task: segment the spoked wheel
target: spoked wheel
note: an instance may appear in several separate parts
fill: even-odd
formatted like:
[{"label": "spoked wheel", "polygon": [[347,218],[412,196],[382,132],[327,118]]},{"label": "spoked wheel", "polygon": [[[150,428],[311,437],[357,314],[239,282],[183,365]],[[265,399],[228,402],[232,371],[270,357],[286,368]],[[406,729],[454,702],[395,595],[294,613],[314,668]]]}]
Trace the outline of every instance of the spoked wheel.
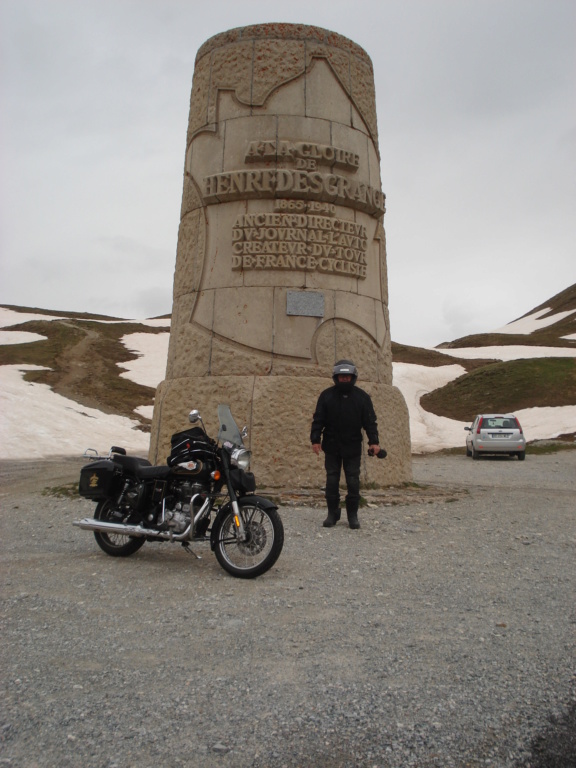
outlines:
[{"label": "spoked wheel", "polygon": [[237,534],[232,508],[215,519],[213,534],[216,540],[215,555],[220,565],[233,576],[241,578],[254,578],[269,570],[277,560],[283,548],[284,532],[282,521],[275,508],[264,509],[256,505],[244,505],[239,508],[247,540],[241,541]]},{"label": "spoked wheel", "polygon": [[[138,551],[145,544],[145,538],[141,537],[132,537],[121,534],[94,531],[95,538],[98,545],[106,554],[116,557],[127,557]],[[107,522],[122,522],[122,515],[115,509],[111,500],[100,501],[95,512],[95,519]]]}]

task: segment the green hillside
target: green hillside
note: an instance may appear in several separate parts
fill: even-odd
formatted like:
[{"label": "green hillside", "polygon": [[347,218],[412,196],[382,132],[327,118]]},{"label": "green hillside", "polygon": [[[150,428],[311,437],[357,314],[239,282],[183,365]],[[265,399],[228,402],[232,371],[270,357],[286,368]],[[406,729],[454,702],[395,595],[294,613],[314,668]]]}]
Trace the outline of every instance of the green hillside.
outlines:
[{"label": "green hillside", "polygon": [[446,385],[423,396],[419,402],[426,410],[437,415],[463,421],[472,421],[477,413],[508,413],[522,409],[543,406],[563,406],[576,405],[576,360],[572,358],[531,358],[504,362],[497,362],[486,365],[462,376]]}]

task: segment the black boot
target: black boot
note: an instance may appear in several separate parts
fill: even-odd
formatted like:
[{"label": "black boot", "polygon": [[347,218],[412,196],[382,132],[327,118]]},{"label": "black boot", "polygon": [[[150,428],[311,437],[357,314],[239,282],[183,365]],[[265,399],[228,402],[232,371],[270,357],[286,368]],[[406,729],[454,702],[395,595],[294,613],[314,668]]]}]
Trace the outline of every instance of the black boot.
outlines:
[{"label": "black boot", "polygon": [[341,516],[341,512],[340,508],[334,509],[329,508],[327,518],[323,522],[323,527],[334,527],[339,520]]},{"label": "black boot", "polygon": [[360,529],[360,524],[358,518],[357,513],[348,513],[348,521],[350,529]]},{"label": "black boot", "polygon": [[360,524],[358,518],[358,507],[359,505],[357,500],[352,500],[346,499],[346,504],[347,514],[349,526],[352,529],[360,529]]}]

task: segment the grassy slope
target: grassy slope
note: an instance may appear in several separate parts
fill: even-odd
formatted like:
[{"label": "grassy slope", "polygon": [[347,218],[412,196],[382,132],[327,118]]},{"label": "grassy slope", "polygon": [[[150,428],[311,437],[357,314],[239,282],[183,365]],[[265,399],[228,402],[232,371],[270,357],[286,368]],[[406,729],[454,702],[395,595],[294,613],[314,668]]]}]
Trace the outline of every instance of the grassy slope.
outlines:
[{"label": "grassy slope", "polygon": [[3,304],[0,307],[24,314],[45,315],[49,317],[61,317],[77,319],[108,321],[122,321],[123,319],[104,315],[87,313],[64,311],[58,312],[54,310],[49,310],[41,308],[34,308]]},{"label": "grassy slope", "polygon": [[506,362],[492,363],[460,377],[441,388],[424,395],[420,401],[422,406],[431,413],[463,421],[472,421],[477,413],[506,413],[538,406],[557,406],[576,405],[576,360],[572,358],[531,358]]},{"label": "grassy slope", "polygon": [[405,363],[433,367],[439,367],[447,365],[459,364],[467,371],[469,372],[494,362],[491,358],[481,359],[474,359],[468,360],[449,355],[430,349],[419,348],[392,342],[393,363]]},{"label": "grassy slope", "polygon": [[[46,321],[38,320],[11,326],[10,330],[26,331],[41,334],[48,339],[29,343],[0,346],[0,365],[15,364],[27,364],[43,366],[50,370],[30,371],[25,374],[25,380],[48,384],[54,391],[86,406],[98,409],[106,413],[121,415],[140,420],[146,430],[147,421],[138,417],[133,410],[139,406],[153,404],[155,390],[135,383],[119,375],[122,371],[117,364],[138,357],[126,349],[120,340],[123,335],[138,332],[157,333],[166,332],[166,328],[158,328],[120,321],[103,323],[79,318],[69,313],[71,319]],[[37,315],[39,310],[31,310]]]}]

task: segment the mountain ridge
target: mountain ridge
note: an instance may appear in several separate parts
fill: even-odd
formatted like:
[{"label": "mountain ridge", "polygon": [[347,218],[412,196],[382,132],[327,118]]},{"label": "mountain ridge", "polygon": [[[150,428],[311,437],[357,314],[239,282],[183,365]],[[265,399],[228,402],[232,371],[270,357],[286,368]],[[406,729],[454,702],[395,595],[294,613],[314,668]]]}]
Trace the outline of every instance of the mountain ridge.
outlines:
[{"label": "mountain ridge", "polygon": [[508,325],[512,327],[520,321],[534,315],[539,314],[537,322],[556,316],[561,316],[556,322],[541,328],[537,328],[530,333],[513,333],[503,330],[486,333],[470,335],[437,345],[436,349],[454,349],[466,347],[501,346],[505,345],[567,347],[576,349],[576,339],[569,339],[563,338],[569,335],[576,335],[576,283],[575,283],[510,323]]}]

